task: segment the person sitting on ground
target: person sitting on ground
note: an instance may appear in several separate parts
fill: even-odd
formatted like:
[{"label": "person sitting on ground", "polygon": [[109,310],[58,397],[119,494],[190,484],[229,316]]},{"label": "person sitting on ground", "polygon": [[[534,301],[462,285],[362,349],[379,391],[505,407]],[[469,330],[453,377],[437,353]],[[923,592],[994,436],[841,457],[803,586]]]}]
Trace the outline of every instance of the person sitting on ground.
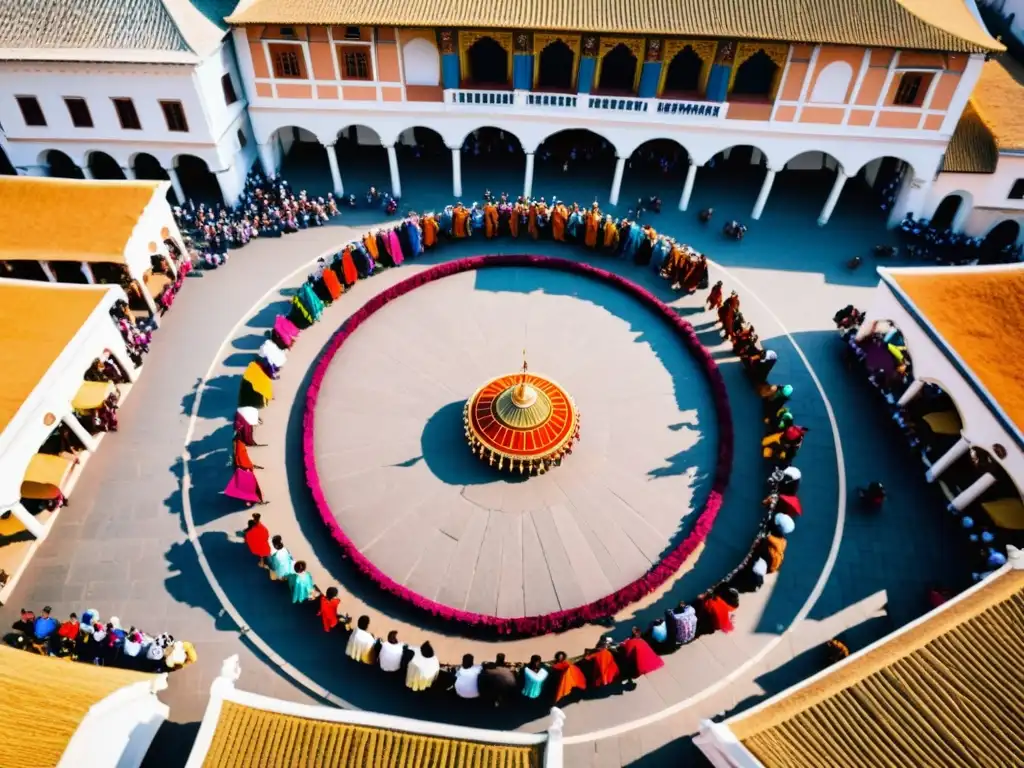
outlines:
[{"label": "person sitting on ground", "polygon": [[657,670],[664,666],[664,662],[643,638],[639,627],[634,626],[631,631],[631,637],[620,645],[625,662],[627,678],[631,680]]},{"label": "person sitting on ground", "polygon": [[697,617],[695,609],[684,602],[680,602],[674,611],[671,611],[673,622],[673,628],[672,639],[677,647],[691,642],[695,639],[697,630]]},{"label": "person sitting on ground", "polygon": [[703,599],[700,604],[703,624],[712,632],[719,631],[727,633],[733,631],[734,627],[733,621],[734,607],[727,602],[723,596],[717,592]]},{"label": "person sitting on ground", "polygon": [[708,223],[711,219],[713,215],[713,208],[709,207],[700,211],[698,217],[700,223]]},{"label": "person sitting on ground", "polygon": [[406,687],[417,692],[429,689],[436,680],[440,672],[440,664],[429,641],[423,643],[419,649],[415,650],[413,656],[408,665],[406,675]]},{"label": "person sitting on ground", "polygon": [[865,487],[858,490],[859,495],[861,499],[871,506],[877,508],[881,507],[886,497],[886,491],[883,484],[878,481],[872,481]]},{"label": "person sitting on ground", "polygon": [[125,638],[122,650],[122,666],[129,669],[138,669],[143,646],[142,645],[142,635],[133,627],[131,627]]},{"label": "person sitting on ground", "polygon": [[549,675],[548,670],[543,666],[541,656],[533,654],[527,666],[523,668],[523,687],[521,692],[524,697],[530,699],[536,699],[540,697],[544,683]]},{"label": "person sitting on ground", "polygon": [[777,572],[783,563],[786,549],[788,542],[783,533],[778,530],[773,530],[763,541],[761,555],[767,561],[767,573],[773,573]]},{"label": "person sitting on ground", "polygon": [[663,649],[668,643],[669,629],[665,616],[651,622],[648,631],[652,643]]},{"label": "person sitting on ground", "polygon": [[798,492],[800,481],[802,476],[801,472],[797,467],[789,466],[782,471],[782,479],[778,488],[779,494],[794,495]]},{"label": "person sitting on ground", "polygon": [[60,622],[51,616],[51,606],[45,606],[42,611],[41,615],[35,618],[32,629],[35,641],[46,641],[60,629]]},{"label": "person sitting on ground", "polygon": [[386,641],[379,643],[378,654],[378,663],[382,671],[389,672],[397,672],[400,670],[406,648],[406,645],[398,640],[398,634],[396,630],[392,630],[388,633]]},{"label": "person sitting on ground", "polygon": [[73,643],[78,640],[80,633],[80,623],[77,614],[72,611],[68,620],[61,625],[58,631],[59,636]]},{"label": "person sitting on ground", "polygon": [[368,630],[370,622],[369,616],[364,615],[359,617],[356,628],[352,630],[346,645],[345,653],[350,658],[363,664],[372,663],[371,655],[376,643],[376,639]]},{"label": "person sitting on ground", "polygon": [[464,654],[462,664],[455,674],[454,690],[459,697],[465,699],[475,699],[480,697],[479,684],[479,679],[483,666],[475,664],[473,654]]},{"label": "person sitting on ground", "polygon": [[296,604],[308,601],[314,597],[315,588],[311,574],[307,570],[305,561],[299,561],[294,564],[294,569],[288,578],[288,582],[291,593],[292,602]]},{"label": "person sitting on ground", "polygon": [[590,677],[590,685],[595,688],[602,687],[617,682],[620,676],[620,672],[611,649],[612,641],[610,637],[604,635],[599,642],[597,648],[590,650],[584,659],[589,663],[591,672]]},{"label": "person sitting on ground", "polygon": [[338,596],[338,589],[332,586],[328,588],[325,594],[321,595],[319,607],[317,615],[321,618],[323,627],[325,632],[329,632],[335,628],[339,623],[338,609],[340,604],[340,599]]},{"label": "person sitting on ground", "polygon": [[482,697],[493,702],[494,706],[499,706],[508,700],[517,687],[516,677],[512,669],[507,666],[505,653],[498,653],[493,662],[485,662],[479,679],[479,689]]},{"label": "person sitting on ground", "polygon": [[34,611],[22,608],[20,611],[20,619],[12,624],[12,628],[16,631],[26,634],[30,634],[33,630],[36,617]]},{"label": "person sitting on ground", "polygon": [[558,651],[555,656],[551,669],[560,674],[552,702],[556,704],[568,696],[575,690],[584,690],[586,686],[586,679],[579,667],[568,660],[567,655],[564,651]]}]

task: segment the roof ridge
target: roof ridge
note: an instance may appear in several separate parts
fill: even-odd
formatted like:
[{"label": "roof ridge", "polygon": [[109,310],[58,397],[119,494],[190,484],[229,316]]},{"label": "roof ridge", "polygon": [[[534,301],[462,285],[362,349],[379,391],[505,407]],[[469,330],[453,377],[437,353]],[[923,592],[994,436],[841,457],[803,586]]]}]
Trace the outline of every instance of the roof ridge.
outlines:
[{"label": "roof ridge", "polygon": [[[989,33],[976,9],[972,11],[968,4],[973,5],[974,0],[892,0],[905,11],[921,22],[934,29],[948,34],[966,42],[995,51],[1006,51],[1005,46]],[[973,27],[973,35],[964,34],[964,30]],[[961,18],[949,18],[954,14],[958,14]]]},{"label": "roof ridge", "polygon": [[226,30],[222,29],[199,10],[191,0],[158,0],[164,11],[171,19],[187,47],[198,56],[203,57],[213,52],[220,44],[226,34]]}]

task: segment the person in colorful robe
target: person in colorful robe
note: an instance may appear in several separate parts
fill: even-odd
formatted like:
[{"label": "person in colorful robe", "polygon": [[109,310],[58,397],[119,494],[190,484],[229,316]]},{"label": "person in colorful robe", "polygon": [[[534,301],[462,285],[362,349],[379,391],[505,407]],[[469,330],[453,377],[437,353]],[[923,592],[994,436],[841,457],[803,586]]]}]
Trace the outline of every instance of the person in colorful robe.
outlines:
[{"label": "person in colorful robe", "polygon": [[576,690],[584,690],[586,686],[586,679],[582,671],[579,667],[568,660],[567,655],[564,651],[558,651],[555,656],[551,669],[559,675],[552,702],[556,704],[570,695]]},{"label": "person in colorful robe", "polygon": [[459,201],[452,210],[452,232],[454,237],[458,239],[469,237],[471,235],[470,226],[470,211]]},{"label": "person in colorful robe", "polygon": [[271,556],[270,535],[269,531],[261,521],[261,514],[253,513],[244,533],[244,540],[251,553],[258,558],[258,563],[261,568],[267,568],[267,558]]},{"label": "person in colorful robe", "polygon": [[498,206],[492,201],[487,201],[483,207],[485,237],[491,239],[497,236],[499,231],[499,217]]},{"label": "person in colorful robe", "polygon": [[611,651],[611,638],[603,637],[599,643],[597,648],[588,653],[585,658],[590,667],[590,683],[591,687],[597,688],[612,684],[618,681],[620,676],[619,668]]},{"label": "person in colorful robe", "polygon": [[631,629],[631,637],[622,643],[620,647],[625,662],[627,676],[631,679],[648,674],[664,666],[664,662],[642,636],[640,628],[635,626]]},{"label": "person in colorful robe", "polygon": [[569,214],[567,207],[559,200],[554,206],[551,213],[551,229],[553,239],[558,242],[565,242],[566,238],[566,226]]}]

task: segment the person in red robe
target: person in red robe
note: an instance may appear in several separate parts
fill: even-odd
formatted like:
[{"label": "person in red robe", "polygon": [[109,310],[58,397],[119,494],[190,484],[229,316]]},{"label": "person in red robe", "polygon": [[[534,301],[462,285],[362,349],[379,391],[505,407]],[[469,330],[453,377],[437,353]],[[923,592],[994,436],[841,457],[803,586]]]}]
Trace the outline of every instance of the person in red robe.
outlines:
[{"label": "person in red robe", "polygon": [[652,672],[662,667],[664,662],[643,638],[640,629],[634,626],[632,630],[632,636],[620,645],[627,667],[626,674],[632,679]]},{"label": "person in red robe", "polygon": [[619,680],[620,672],[618,666],[610,649],[611,639],[606,637],[601,639],[598,647],[588,654],[585,659],[591,666],[591,686],[596,688],[612,684]]},{"label": "person in red robe", "polygon": [[723,285],[722,281],[718,281],[712,288],[705,303],[710,311],[712,309],[717,310],[722,306],[723,298]]},{"label": "person in red robe", "polygon": [[244,439],[237,436],[233,442],[233,464],[236,469],[243,469],[252,470],[257,468],[262,469],[262,467],[254,464],[249,456]]},{"label": "person in red robe", "polygon": [[339,624],[338,609],[340,602],[338,595],[338,589],[335,587],[330,587],[320,597],[318,615],[321,618],[323,626],[325,632],[330,632]]},{"label": "person in red robe", "polygon": [[734,628],[732,620],[733,608],[721,596],[716,594],[704,600],[702,604],[702,609],[708,625],[714,631],[731,632]]},{"label": "person in red robe", "polygon": [[77,641],[80,631],[80,624],[76,613],[71,613],[68,621],[62,623],[58,631],[58,635],[63,638],[72,642]]},{"label": "person in red robe", "polygon": [[560,651],[555,654],[552,670],[561,673],[556,688],[553,702],[556,704],[577,689],[582,690],[586,688],[586,679],[580,668],[568,660],[565,652]]},{"label": "person in red robe", "polygon": [[271,554],[269,530],[261,522],[261,514],[253,513],[244,533],[244,539],[251,553],[258,558],[260,567],[266,568],[266,559]]}]

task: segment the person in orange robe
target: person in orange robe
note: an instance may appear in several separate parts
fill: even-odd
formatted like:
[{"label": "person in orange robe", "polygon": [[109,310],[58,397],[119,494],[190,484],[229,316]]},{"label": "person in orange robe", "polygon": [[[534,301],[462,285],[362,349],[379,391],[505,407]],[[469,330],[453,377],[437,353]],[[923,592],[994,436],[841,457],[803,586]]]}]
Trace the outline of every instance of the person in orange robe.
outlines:
[{"label": "person in orange robe", "polygon": [[787,540],[783,536],[768,535],[764,541],[764,554],[768,567],[768,573],[775,573],[782,565],[787,544]]},{"label": "person in orange robe", "polygon": [[323,275],[324,284],[333,301],[335,301],[343,294],[343,289],[339,280],[336,274],[333,270],[328,268],[324,270]]},{"label": "person in orange robe", "polygon": [[352,286],[358,279],[358,272],[353,259],[351,246],[347,246],[342,253],[341,261],[342,265],[342,276],[346,286]]},{"label": "person in orange robe", "polygon": [[601,222],[601,215],[596,202],[591,209],[586,215],[585,220],[585,236],[584,240],[586,247],[593,248],[597,247],[598,232]]},{"label": "person in orange robe", "polygon": [[703,601],[702,610],[706,618],[708,625],[715,631],[731,632],[734,628],[732,620],[733,608],[720,595],[714,595]]},{"label": "person in orange robe", "polygon": [[498,207],[492,202],[487,202],[483,207],[484,214],[485,234],[486,238],[490,239],[495,237],[498,233],[499,220]]},{"label": "person in orange robe", "polygon": [[335,587],[330,587],[320,596],[318,614],[322,621],[323,627],[325,632],[329,632],[339,624],[338,609],[340,602],[338,595],[338,589]]},{"label": "person in orange robe", "polygon": [[611,215],[606,215],[603,230],[603,247],[607,250],[613,252],[617,249],[619,242],[619,230],[612,219]]},{"label": "person in orange robe", "polygon": [[526,213],[526,207],[521,197],[513,207],[509,221],[510,233],[513,238],[518,238],[520,233],[520,228],[523,218]]},{"label": "person in orange robe", "polygon": [[457,238],[465,238],[469,236],[469,225],[470,211],[459,201],[453,210],[453,235]]},{"label": "person in orange robe", "polygon": [[435,216],[431,215],[425,215],[422,219],[421,223],[423,232],[423,240],[424,248],[431,248],[435,246],[437,242],[437,237],[439,226]]},{"label": "person in orange robe", "polygon": [[536,201],[530,200],[528,207],[527,215],[528,231],[531,237],[535,240],[537,240],[539,236],[539,230],[537,224],[537,214],[538,214]]},{"label": "person in orange robe", "polygon": [[258,558],[260,567],[266,567],[266,559],[271,553],[269,530],[261,522],[261,514],[253,513],[244,533],[244,540],[251,553]]},{"label": "person in orange robe", "polygon": [[680,282],[682,287],[687,293],[691,293],[695,292],[700,284],[708,274],[707,257],[702,255],[694,260],[690,260],[686,274]]},{"label": "person in orange robe", "polygon": [[723,298],[723,285],[722,281],[718,281],[712,288],[705,303],[709,310],[712,309],[718,309],[722,306]]},{"label": "person in orange robe", "polygon": [[556,704],[577,689],[582,690],[586,688],[586,679],[580,668],[568,660],[565,652],[559,651],[555,656],[551,669],[561,673],[555,692],[553,702]]},{"label": "person in orange robe", "polygon": [[599,646],[585,657],[591,668],[591,687],[600,687],[614,683],[619,679],[620,672],[613,655],[609,648],[611,644],[611,639],[606,637],[601,639]]},{"label": "person in orange robe", "polygon": [[263,468],[254,464],[249,456],[245,442],[241,439],[235,438],[233,441],[233,460],[234,468],[250,470],[257,469]]},{"label": "person in orange robe", "polygon": [[367,232],[363,238],[363,243],[366,249],[375,262],[379,262],[379,253],[376,238],[373,233]]},{"label": "person in orange robe", "polygon": [[552,210],[551,217],[552,235],[555,241],[561,242],[565,242],[565,229],[568,218],[568,210],[565,205],[558,201]]}]

